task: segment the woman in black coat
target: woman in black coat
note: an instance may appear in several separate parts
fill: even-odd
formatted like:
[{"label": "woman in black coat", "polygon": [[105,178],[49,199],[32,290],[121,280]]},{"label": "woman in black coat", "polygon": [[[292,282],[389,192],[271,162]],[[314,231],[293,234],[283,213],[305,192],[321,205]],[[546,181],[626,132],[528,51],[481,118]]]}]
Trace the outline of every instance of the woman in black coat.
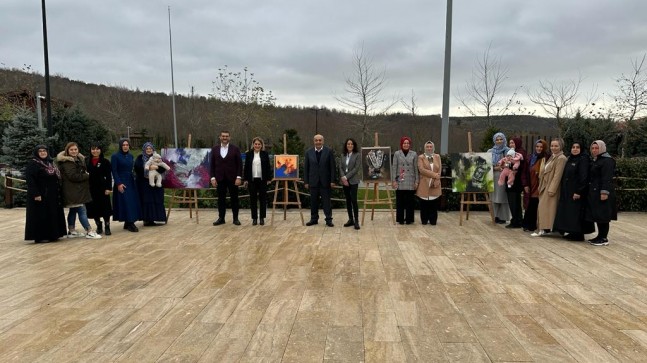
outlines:
[{"label": "woman in black coat", "polygon": [[27,164],[25,174],[27,186],[26,220],[25,229],[25,240],[33,240],[37,243],[57,240],[67,234],[67,229],[62,202],[60,195],[60,188],[62,180],[60,171],[52,160],[45,145],[36,145],[32,160]]},{"label": "woman in black coat", "polygon": [[[93,218],[97,226],[96,231],[99,234],[104,234],[104,222],[105,224],[105,235],[111,235],[110,224],[110,218],[112,215],[112,207],[110,199],[110,195],[112,191],[112,170],[110,162],[104,157],[101,146],[94,143],[91,147],[91,158],[86,159],[86,165],[89,175],[90,194],[93,200],[86,204],[88,218]],[[103,218],[103,223],[100,219]]]},{"label": "woman in black coat", "polygon": [[578,142],[574,142],[571,147],[571,153],[565,165],[564,171],[562,175],[559,201],[553,229],[561,233],[565,233],[565,239],[575,241],[584,241],[584,234],[595,232],[593,223],[584,221],[584,215],[586,203],[588,187],[589,167],[589,156],[586,150],[582,150],[582,144]]},{"label": "woman in black coat", "polygon": [[244,185],[249,188],[250,198],[250,205],[253,225],[257,225],[258,221],[257,201],[260,201],[260,225],[264,225],[264,219],[266,218],[267,196],[267,185],[272,181],[272,170],[269,159],[269,155],[264,149],[264,141],[259,137],[255,137],[252,141],[253,148],[246,152],[245,163],[243,173]]},{"label": "woman in black coat", "polygon": [[598,235],[588,241],[593,245],[598,246],[608,245],[608,236],[610,220],[617,220],[616,199],[615,190],[613,184],[613,177],[615,174],[615,160],[606,152],[606,144],[601,140],[597,140],[592,143],[590,148],[593,159],[590,169],[590,174],[586,220],[596,223],[598,228]]}]

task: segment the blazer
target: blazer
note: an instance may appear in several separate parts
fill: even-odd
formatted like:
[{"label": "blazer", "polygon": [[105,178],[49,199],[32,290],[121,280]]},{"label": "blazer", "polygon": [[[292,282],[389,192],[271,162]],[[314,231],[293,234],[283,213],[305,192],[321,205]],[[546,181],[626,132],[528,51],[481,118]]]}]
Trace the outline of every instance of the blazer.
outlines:
[{"label": "blazer", "polygon": [[316,187],[330,188],[330,184],[334,182],[336,168],[334,155],[332,150],[326,146],[322,147],[320,161],[317,161],[316,154],[314,147],[308,150],[305,155],[304,168],[304,183]]},{"label": "blazer", "polygon": [[[360,153],[356,152],[351,154],[348,164],[348,166],[346,161],[347,157],[346,155],[342,155],[340,164],[339,171],[340,178],[345,176],[349,184],[359,184],[360,179],[361,159]],[[348,172],[345,170],[348,169]]]},{"label": "blazer", "polygon": [[[261,171],[261,181],[270,181],[273,177],[272,170],[269,159],[269,155],[266,151],[262,150],[260,151]],[[246,181],[253,181],[252,169],[252,165],[254,156],[254,150],[250,150],[246,152],[246,156],[243,175],[243,179]]]},{"label": "blazer", "polygon": [[210,168],[210,176],[219,182],[225,180],[235,182],[238,177],[242,177],[242,163],[241,154],[239,148],[230,143],[228,147],[228,152],[225,158],[222,158],[220,151],[221,144],[215,145],[211,150],[211,154],[210,159],[211,163]]},{"label": "blazer", "polygon": [[[394,152],[391,173],[391,180],[398,182],[398,190],[415,190],[414,184],[419,182],[418,168],[417,163],[417,156],[416,151],[410,150],[405,157],[404,153],[400,150]],[[404,176],[404,180],[402,180],[402,176]]]},{"label": "blazer", "polygon": [[440,155],[434,153],[432,158],[433,166],[433,172],[431,166],[431,165],[424,154],[418,155],[418,169],[420,177],[420,183],[415,194],[421,198],[427,199],[431,196],[439,196],[442,194],[441,185],[441,170],[442,166],[441,162]]}]

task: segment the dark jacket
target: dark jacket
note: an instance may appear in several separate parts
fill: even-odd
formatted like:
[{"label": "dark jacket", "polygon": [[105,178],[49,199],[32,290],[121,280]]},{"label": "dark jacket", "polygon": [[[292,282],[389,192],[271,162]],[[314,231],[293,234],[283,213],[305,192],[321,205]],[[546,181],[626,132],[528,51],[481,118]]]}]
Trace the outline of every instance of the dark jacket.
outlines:
[{"label": "dark jacket", "polygon": [[62,185],[62,193],[65,206],[84,204],[92,200],[89,186],[89,175],[85,163],[85,158],[79,153],[76,159],[70,156],[66,156],[64,150],[58,154],[56,159],[60,170],[63,182]]},{"label": "dark jacket", "polygon": [[225,158],[222,158],[220,151],[221,145],[218,144],[212,148],[211,155],[210,176],[215,177],[216,181],[220,182],[224,180],[228,180],[234,183],[238,177],[242,177],[242,163],[241,154],[239,148],[230,143],[228,147],[228,152]]},{"label": "dark jacket", "polygon": [[89,218],[93,218],[106,217],[112,215],[112,207],[109,195],[104,194],[106,190],[112,190],[112,170],[110,162],[101,155],[96,166],[92,164],[92,158],[88,158],[86,161],[86,165],[89,175],[89,185],[92,201],[86,204],[87,212]]},{"label": "dark jacket", "polygon": [[305,153],[304,170],[304,183],[310,186],[315,187],[331,188],[331,183],[335,182],[335,175],[336,171],[335,158],[332,150],[326,146],[322,147],[320,159],[318,162],[314,146]]},{"label": "dark jacket", "polygon": [[[25,235],[25,240],[55,240],[67,234],[67,225],[64,216],[63,206],[60,197],[60,181],[57,175],[48,173],[44,165],[40,163],[35,158],[27,164],[25,175],[27,190],[26,212]],[[42,201],[35,201],[34,198],[40,196]],[[49,159],[43,162],[48,163]]]},{"label": "dark jacket", "polygon": [[[588,193],[588,205],[586,219],[595,222],[607,222],[617,219],[616,198],[615,189],[613,183],[613,178],[615,174],[615,160],[610,157],[599,157],[591,162],[590,171],[590,175]],[[600,197],[600,193],[608,193],[608,200],[602,201]]]},{"label": "dark jacket", "polygon": [[[576,156],[571,155],[567,161],[562,175],[559,201],[553,229],[561,232],[570,233],[579,233],[586,234],[594,232],[594,226],[590,223],[584,221],[589,178],[589,155],[582,153]],[[578,194],[581,199],[574,200],[573,198],[574,194]]]},{"label": "dark jacket", "polygon": [[[262,150],[260,151],[261,171],[261,181],[269,181],[273,179],[272,168],[270,164],[269,155],[266,151]],[[249,182],[253,180],[252,171],[252,164],[254,156],[254,151],[250,150],[246,152],[246,155],[243,176],[244,180]]]}]

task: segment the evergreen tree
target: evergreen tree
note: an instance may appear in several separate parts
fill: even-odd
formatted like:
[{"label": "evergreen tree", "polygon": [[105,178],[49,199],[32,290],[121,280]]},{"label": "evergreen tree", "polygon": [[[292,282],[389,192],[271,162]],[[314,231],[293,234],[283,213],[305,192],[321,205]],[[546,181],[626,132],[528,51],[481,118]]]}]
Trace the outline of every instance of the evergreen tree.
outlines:
[{"label": "evergreen tree", "polygon": [[[296,129],[287,129],[285,131],[287,142],[287,154],[292,155],[302,155],[305,151],[305,144],[301,140]],[[275,154],[284,154],[283,139],[281,135],[280,142],[274,144],[274,150],[273,150]]]},{"label": "evergreen tree", "polygon": [[2,140],[2,155],[0,155],[0,162],[5,163],[18,170],[23,173],[29,160],[32,159],[35,146],[40,144],[44,144],[50,147],[50,155],[55,156],[51,146],[56,142],[56,136],[47,138],[46,129],[38,127],[37,122],[36,115],[32,112],[21,110],[14,115],[11,124],[6,127],[3,133]]},{"label": "evergreen tree", "polygon": [[68,142],[76,142],[79,146],[79,150],[83,155],[88,156],[91,144],[96,142],[103,148],[101,149],[106,151],[111,139],[110,132],[99,122],[90,118],[86,115],[78,108],[67,109],[61,108],[57,108],[53,114],[53,130],[58,136],[58,143],[55,145],[57,153],[63,150]]}]

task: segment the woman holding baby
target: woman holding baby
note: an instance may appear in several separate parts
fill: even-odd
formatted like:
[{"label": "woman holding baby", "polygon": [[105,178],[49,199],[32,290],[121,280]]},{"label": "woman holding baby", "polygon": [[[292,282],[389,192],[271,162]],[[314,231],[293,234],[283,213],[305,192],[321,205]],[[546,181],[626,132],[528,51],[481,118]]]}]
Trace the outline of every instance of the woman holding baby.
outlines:
[{"label": "woman holding baby", "polygon": [[166,216],[164,208],[164,189],[155,185],[151,185],[149,181],[149,172],[153,170],[159,173],[164,173],[165,169],[156,165],[147,165],[147,162],[155,155],[155,146],[150,142],[145,142],[142,147],[142,154],[137,157],[134,164],[137,186],[142,214],[142,219],[144,222],[144,226],[156,226],[156,222],[161,222],[166,223]]}]

